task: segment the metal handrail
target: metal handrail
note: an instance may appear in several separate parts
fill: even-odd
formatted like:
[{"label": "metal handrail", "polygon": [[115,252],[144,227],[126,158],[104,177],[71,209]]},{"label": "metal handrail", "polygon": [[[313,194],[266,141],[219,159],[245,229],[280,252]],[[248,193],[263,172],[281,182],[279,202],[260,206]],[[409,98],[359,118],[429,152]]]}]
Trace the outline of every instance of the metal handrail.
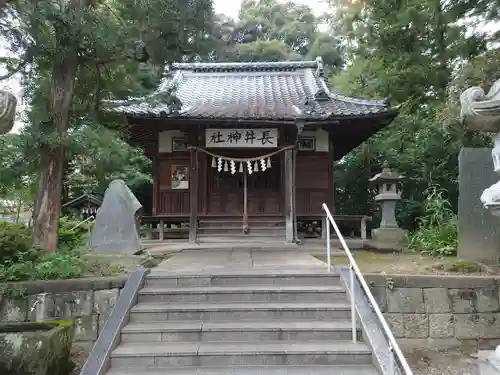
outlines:
[{"label": "metal handrail", "polygon": [[86,223],[88,223],[87,228],[88,237],[87,240],[87,244],[90,248],[91,246],[91,235],[90,222],[94,220],[95,219],[95,215],[91,215],[76,225],[72,228],[71,227],[70,231],[76,230],[75,229]]},{"label": "metal handrail", "polygon": [[79,227],[83,224],[89,221],[92,221],[95,217],[92,215],[91,215],[84,220],[80,222],[72,228],[69,230],[72,231]]},{"label": "metal handrail", "polygon": [[[353,342],[357,342],[356,322],[356,316],[354,299],[354,276],[356,275],[360,284],[373,308],[377,317],[381,324],[383,331],[389,342],[389,349],[392,357],[396,356],[406,375],[414,375],[406,360],[385,318],[380,310],[379,306],[359,268],[352,253],[349,249],[330,211],[324,202],[322,207],[326,214],[327,223],[326,227],[327,247],[327,251],[328,271],[331,272],[331,254],[330,231],[330,224],[332,225],[350,262],[350,271],[351,309],[352,331],[352,338]],[[390,375],[394,375],[394,358],[391,358],[390,369]]]}]

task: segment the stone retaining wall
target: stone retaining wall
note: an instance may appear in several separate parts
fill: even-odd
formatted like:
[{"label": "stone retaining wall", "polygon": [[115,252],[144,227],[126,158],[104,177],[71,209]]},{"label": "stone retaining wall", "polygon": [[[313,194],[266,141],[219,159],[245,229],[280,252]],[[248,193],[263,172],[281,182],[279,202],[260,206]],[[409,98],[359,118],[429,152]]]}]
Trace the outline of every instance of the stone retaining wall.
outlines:
[{"label": "stone retaining wall", "polygon": [[500,314],[499,291],[500,277],[446,276],[423,276],[380,275],[368,274],[365,277],[397,340],[415,347],[424,346],[448,346],[457,345],[469,340],[483,341],[488,340],[495,341],[500,340]]},{"label": "stone retaining wall", "polygon": [[9,290],[13,289],[22,291],[26,297],[19,299],[9,299],[0,297],[0,322],[15,321],[36,321],[36,308],[40,309],[40,305],[31,310],[39,293],[46,293],[46,308],[44,314],[46,319],[63,319],[76,316],[75,342],[91,343],[96,340],[98,335],[117,300],[120,290],[126,282],[126,276],[104,277],[69,280],[38,281],[7,284],[0,284],[0,290]]}]

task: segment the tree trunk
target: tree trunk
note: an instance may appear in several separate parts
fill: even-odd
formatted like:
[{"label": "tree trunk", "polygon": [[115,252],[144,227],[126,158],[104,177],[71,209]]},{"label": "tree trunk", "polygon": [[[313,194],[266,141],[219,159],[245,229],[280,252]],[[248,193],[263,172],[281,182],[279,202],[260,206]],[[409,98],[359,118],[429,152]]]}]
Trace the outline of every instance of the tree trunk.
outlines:
[{"label": "tree trunk", "polygon": [[52,83],[50,92],[49,113],[51,120],[50,126],[57,136],[56,144],[44,144],[40,151],[40,159],[39,176],[34,214],[34,228],[33,233],[34,243],[43,250],[50,252],[57,251],[58,230],[61,206],[61,198],[63,178],[64,156],[64,139],[67,133],[70,107],[72,102],[75,78],[77,73],[78,57],[74,41],[65,39],[64,29],[60,31],[57,39],[62,55],[55,58],[52,74]]}]

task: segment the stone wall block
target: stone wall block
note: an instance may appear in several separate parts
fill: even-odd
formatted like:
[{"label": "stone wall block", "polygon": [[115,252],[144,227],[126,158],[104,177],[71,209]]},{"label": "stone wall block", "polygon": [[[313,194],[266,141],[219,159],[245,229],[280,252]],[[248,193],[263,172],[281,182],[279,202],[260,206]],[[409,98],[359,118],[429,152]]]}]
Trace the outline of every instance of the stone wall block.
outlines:
[{"label": "stone wall block", "polygon": [[[77,291],[73,292],[59,293],[51,294],[47,294],[45,298],[45,305],[46,307],[45,318],[50,319],[64,319],[72,317],[92,315],[93,309],[93,291]],[[30,307],[35,303],[37,296],[33,295],[29,297],[28,303]],[[35,321],[36,317],[36,310],[29,312],[29,321]]]},{"label": "stone wall block", "polygon": [[403,318],[404,334],[404,338],[425,338],[429,337],[429,320],[428,315],[424,314],[404,314]]},{"label": "stone wall block", "polygon": [[453,314],[429,314],[429,338],[453,338],[455,333],[454,328],[454,318]]},{"label": "stone wall block", "polygon": [[370,291],[371,291],[375,299],[378,303],[381,312],[385,313],[387,310],[387,306],[388,302],[387,301],[387,297],[386,288],[382,286],[372,286],[374,287],[370,287]]},{"label": "stone wall block", "polygon": [[404,333],[403,314],[398,313],[392,314],[394,313],[385,313],[384,316],[395,338],[402,338],[404,337]]},{"label": "stone wall block", "polygon": [[93,312],[99,315],[99,322],[100,320],[99,326],[104,325],[104,321],[101,325],[101,320],[106,320],[111,312],[118,298],[119,294],[119,289],[118,288],[114,289],[94,291],[93,305]]},{"label": "stone wall block", "polygon": [[23,322],[27,320],[28,314],[28,301],[25,297],[24,299],[15,300],[5,299],[2,302],[0,306],[0,320],[2,321],[19,322]]},{"label": "stone wall block", "polygon": [[390,313],[424,313],[425,309],[423,291],[421,288],[399,288],[392,290],[387,290],[387,298],[388,306],[387,311]]},{"label": "stone wall block", "polygon": [[451,312],[451,302],[446,288],[423,288],[424,297],[425,309],[427,313],[447,313]]},{"label": "stone wall block", "polygon": [[500,334],[500,314],[484,313],[482,314],[457,314],[455,317],[455,335],[457,339],[489,339],[498,338]]},{"label": "stone wall block", "polygon": [[475,290],[471,289],[449,289],[449,293],[451,301],[452,307],[452,312],[459,314],[470,314],[476,312],[477,294]]},{"label": "stone wall block", "polygon": [[499,307],[498,288],[482,288],[476,290],[477,299],[476,304],[476,308],[477,312],[481,313],[486,312],[499,312]]},{"label": "stone wall block", "polygon": [[85,316],[81,316],[75,319],[75,334],[74,341],[93,341],[97,339],[98,335],[98,314],[92,314]]}]

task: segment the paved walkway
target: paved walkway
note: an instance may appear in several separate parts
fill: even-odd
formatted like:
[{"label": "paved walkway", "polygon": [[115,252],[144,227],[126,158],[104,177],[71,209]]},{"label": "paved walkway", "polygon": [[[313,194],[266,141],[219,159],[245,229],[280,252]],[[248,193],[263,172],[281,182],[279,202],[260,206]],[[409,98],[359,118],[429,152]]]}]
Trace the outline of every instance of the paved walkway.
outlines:
[{"label": "paved walkway", "polygon": [[207,250],[184,251],[172,256],[153,270],[156,271],[168,271],[177,273],[182,272],[213,272],[275,270],[316,270],[319,272],[326,270],[326,264],[308,254],[295,251],[286,252],[282,251],[241,249],[225,250]]}]

